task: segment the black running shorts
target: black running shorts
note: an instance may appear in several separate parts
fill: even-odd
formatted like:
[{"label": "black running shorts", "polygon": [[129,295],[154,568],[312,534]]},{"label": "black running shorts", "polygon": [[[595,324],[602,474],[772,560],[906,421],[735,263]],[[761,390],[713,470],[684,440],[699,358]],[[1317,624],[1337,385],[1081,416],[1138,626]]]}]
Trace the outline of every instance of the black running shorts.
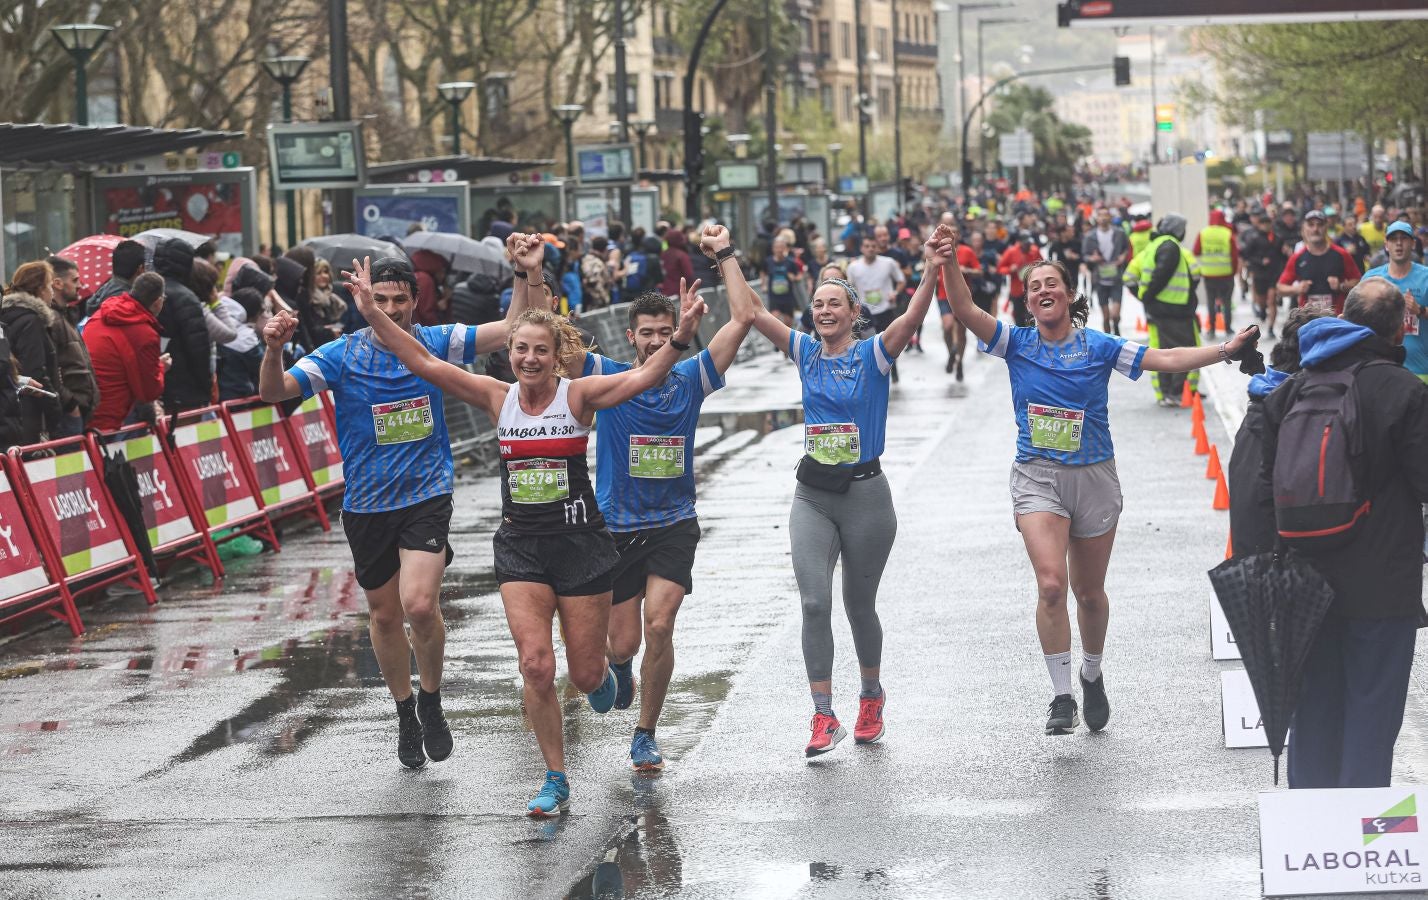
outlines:
[{"label": "black running shorts", "polygon": [[649,574],[653,574],[680,585],[688,595],[693,590],[692,569],[701,533],[697,518],[690,518],[667,526],[631,532],[622,532],[613,534],[620,558],[614,573],[613,603],[618,604],[644,594]]},{"label": "black running shorts", "polygon": [[399,549],[446,553],[446,565],[450,564],[454,555],[448,541],[449,526],[453,510],[452,494],[444,494],[401,509],[372,513],[342,512],[341,521],[352,552],[357,581],[363,589],[372,590],[382,587],[398,573],[400,566]]},{"label": "black running shorts", "polygon": [[612,537],[606,529],[546,534],[514,534],[503,525],[493,537],[494,563],[498,583],[529,582],[548,585],[560,596],[582,596],[602,594],[611,591],[614,571],[619,559]]}]

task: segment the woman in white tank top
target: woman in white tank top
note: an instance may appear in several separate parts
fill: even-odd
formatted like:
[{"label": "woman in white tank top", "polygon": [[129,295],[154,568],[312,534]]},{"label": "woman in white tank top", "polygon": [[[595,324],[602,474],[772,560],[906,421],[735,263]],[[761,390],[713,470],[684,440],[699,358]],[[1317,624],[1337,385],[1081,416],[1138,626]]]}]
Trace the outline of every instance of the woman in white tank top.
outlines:
[{"label": "woman in white tank top", "polygon": [[[346,283],[377,339],[399,357],[412,373],[486,413],[499,430],[503,521],[494,539],[496,570],[509,625],[518,650],[526,709],[547,767],[545,783],[526,811],[533,816],[557,815],[566,809],[569,793],[565,770],[561,709],[554,686],[555,664],[551,624],[559,612],[570,680],[602,714],[614,704],[614,679],[606,661],[606,639],[616,550],[595,502],[586,460],[586,444],[595,411],[615,406],[661,383],[692,338],[706,308],[693,289],[687,291],[674,337],[640,366],[618,374],[567,380],[564,363],[582,350],[579,334],[565,319],[542,309],[531,309],[519,318],[508,341],[515,385],[474,373],[435,357],[380,310],[372,298],[369,265],[355,263]],[[527,255],[533,260],[538,280],[540,236],[525,236],[516,262],[524,269]]]}]

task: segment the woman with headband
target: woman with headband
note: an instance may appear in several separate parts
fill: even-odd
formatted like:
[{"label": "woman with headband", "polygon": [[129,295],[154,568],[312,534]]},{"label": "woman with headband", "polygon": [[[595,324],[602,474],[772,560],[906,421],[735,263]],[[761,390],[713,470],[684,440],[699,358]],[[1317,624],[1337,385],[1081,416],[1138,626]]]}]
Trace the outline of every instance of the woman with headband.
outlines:
[{"label": "woman with headband", "polygon": [[847,734],[833,711],[831,682],[834,650],[831,619],[833,571],[841,557],[843,569],[843,597],[861,670],[860,712],[853,732],[857,743],[871,743],[882,737],[885,695],[880,682],[882,631],[876,608],[877,588],[897,531],[890,488],[880,466],[888,408],[891,366],[916,331],[931,304],[937,269],[955,260],[956,232],[942,225],[923,248],[928,270],[906,311],[879,334],[860,341],[853,333],[861,305],[855,288],[845,279],[831,278],[822,282],[811,299],[815,336],[796,332],[762,307],[756,313],[755,327],[799,366],[805,415],[804,456],[800,461],[790,519],[792,554],[803,610],[803,652],[815,710],[805,756],[817,756],[833,749]]}]

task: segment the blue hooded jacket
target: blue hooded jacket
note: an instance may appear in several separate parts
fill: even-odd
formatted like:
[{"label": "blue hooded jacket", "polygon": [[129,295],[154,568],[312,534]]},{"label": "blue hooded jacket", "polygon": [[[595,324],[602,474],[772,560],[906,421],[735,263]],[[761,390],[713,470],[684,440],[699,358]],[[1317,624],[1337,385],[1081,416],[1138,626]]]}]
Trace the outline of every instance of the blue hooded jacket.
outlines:
[{"label": "blue hooded jacket", "polygon": [[1301,352],[1301,366],[1312,367],[1324,362],[1363,341],[1376,336],[1370,328],[1341,319],[1326,316],[1307,322],[1299,329],[1298,336]]},{"label": "blue hooded jacket", "polygon": [[1271,367],[1267,367],[1265,372],[1253,376],[1248,386],[1248,395],[1254,399],[1262,399],[1267,396],[1276,388],[1289,378],[1289,374],[1275,369]]}]

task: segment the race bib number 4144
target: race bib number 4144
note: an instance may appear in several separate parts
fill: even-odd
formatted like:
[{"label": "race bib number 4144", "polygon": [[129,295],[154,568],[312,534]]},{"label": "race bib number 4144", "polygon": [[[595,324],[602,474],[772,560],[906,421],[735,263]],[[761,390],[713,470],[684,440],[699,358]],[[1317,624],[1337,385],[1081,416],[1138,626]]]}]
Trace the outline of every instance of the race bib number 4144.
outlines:
[{"label": "race bib number 4144", "polygon": [[378,445],[395,444],[421,440],[432,435],[434,428],[434,422],[429,395],[400,401],[371,405],[375,435]]}]

